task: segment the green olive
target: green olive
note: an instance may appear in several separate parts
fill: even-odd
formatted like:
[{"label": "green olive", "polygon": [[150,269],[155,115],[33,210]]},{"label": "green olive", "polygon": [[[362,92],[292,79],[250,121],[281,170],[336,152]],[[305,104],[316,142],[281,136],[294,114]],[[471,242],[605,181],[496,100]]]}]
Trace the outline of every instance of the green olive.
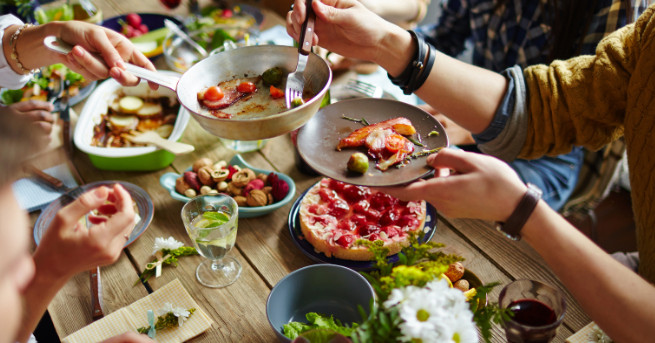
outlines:
[{"label": "green olive", "polygon": [[264,84],[268,86],[273,85],[277,86],[282,82],[283,74],[283,70],[279,67],[274,67],[265,71],[262,75],[263,80]]},{"label": "green olive", "polygon": [[352,154],[347,164],[347,169],[350,171],[363,174],[368,170],[369,164],[369,160],[367,156],[360,152]]}]

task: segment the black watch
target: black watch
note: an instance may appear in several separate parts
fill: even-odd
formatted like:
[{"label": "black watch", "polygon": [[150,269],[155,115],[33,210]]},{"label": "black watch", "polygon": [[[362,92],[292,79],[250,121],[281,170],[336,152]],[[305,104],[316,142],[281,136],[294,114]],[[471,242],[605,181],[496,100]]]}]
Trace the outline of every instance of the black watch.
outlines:
[{"label": "black watch", "polygon": [[528,183],[528,189],[519,203],[506,222],[496,222],[496,229],[504,234],[509,238],[513,240],[520,240],[521,236],[520,233],[524,225],[538,203],[542,196],[542,191],[535,185]]}]

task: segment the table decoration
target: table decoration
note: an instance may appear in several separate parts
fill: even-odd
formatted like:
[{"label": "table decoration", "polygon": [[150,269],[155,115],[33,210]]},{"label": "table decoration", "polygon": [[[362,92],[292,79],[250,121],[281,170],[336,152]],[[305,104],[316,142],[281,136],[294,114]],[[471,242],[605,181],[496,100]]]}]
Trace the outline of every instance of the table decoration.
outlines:
[{"label": "table decoration", "polygon": [[138,333],[146,334],[153,339],[155,338],[157,330],[163,330],[176,327],[182,327],[185,321],[195,312],[195,308],[186,309],[181,307],[176,307],[169,303],[165,303],[163,307],[158,310],[158,314],[157,321],[154,320],[154,312],[148,309],[147,313],[149,325],[137,329]]},{"label": "table decoration", "polygon": [[62,339],[63,343],[90,342],[98,342],[127,331],[137,332],[140,327],[149,326],[146,314],[148,310],[163,308],[168,303],[184,309],[196,308],[195,312],[180,326],[174,328],[163,330],[157,333],[157,341],[161,343],[172,342],[183,342],[198,335],[211,327],[213,321],[203,310],[190,295],[179,280],[175,279],[151,294],[137,301],[126,307],[120,309]]},{"label": "table decoration", "polygon": [[452,288],[445,275],[452,263],[463,260],[459,255],[446,254],[438,250],[444,245],[433,242],[419,243],[417,236],[413,235],[409,246],[402,249],[397,263],[389,263],[386,257],[388,251],[373,242],[362,240],[358,241],[370,248],[376,257],[375,270],[363,274],[372,285],[377,295],[377,302],[371,305],[370,316],[362,315],[363,323],[347,326],[330,319],[330,315],[311,314],[313,325],[297,322],[293,322],[284,328],[294,338],[316,329],[331,332],[337,330],[354,342],[412,342],[416,341],[429,342],[478,342],[477,327],[486,342],[491,340],[491,322],[500,323],[509,318],[507,310],[500,309],[497,303],[486,303],[487,294],[499,283],[479,285],[467,295],[459,289]]},{"label": "table decoration", "polygon": [[145,283],[151,276],[160,277],[163,265],[170,265],[177,266],[179,256],[180,257],[198,255],[196,248],[186,246],[182,243],[169,236],[167,239],[160,237],[156,237],[153,249],[154,260],[146,265],[138,280],[135,283],[135,285],[140,282]]},{"label": "table decoration", "polygon": [[573,334],[566,339],[565,343],[610,343],[614,342],[596,323],[592,321],[581,329]]}]

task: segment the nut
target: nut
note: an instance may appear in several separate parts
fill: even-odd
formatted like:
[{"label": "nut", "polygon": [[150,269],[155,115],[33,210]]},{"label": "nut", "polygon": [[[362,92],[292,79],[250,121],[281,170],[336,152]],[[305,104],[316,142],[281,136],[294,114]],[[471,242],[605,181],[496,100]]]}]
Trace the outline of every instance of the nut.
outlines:
[{"label": "nut", "polygon": [[212,189],[207,193],[210,195],[218,195],[219,193],[216,189]]},{"label": "nut", "polygon": [[217,184],[217,190],[221,192],[223,192],[227,191],[228,185],[228,183],[224,181],[222,181]]},{"label": "nut", "polygon": [[184,181],[192,188],[198,192],[201,186],[197,173],[190,171],[188,171],[183,174],[184,176]]},{"label": "nut", "polygon": [[200,194],[205,195],[205,194],[209,194],[213,189],[209,186],[207,185],[203,185],[200,189]]},{"label": "nut", "polygon": [[195,161],[192,166],[192,170],[195,172],[198,172],[200,168],[204,167],[205,166],[212,166],[213,163],[211,159],[207,158],[202,158]]},{"label": "nut", "polygon": [[272,187],[270,186],[265,186],[262,190],[268,194],[271,194],[272,196]]},{"label": "nut", "polygon": [[265,206],[268,202],[268,197],[266,193],[264,191],[256,189],[252,189],[248,194],[247,199],[247,204],[250,206],[254,207],[261,206]]},{"label": "nut", "polygon": [[229,182],[227,188],[227,192],[233,196],[242,195],[243,191],[243,188],[239,187],[238,187],[233,183],[235,182]]},{"label": "nut", "polygon": [[453,287],[462,291],[465,292],[469,290],[470,286],[468,281],[464,279],[461,279],[454,283]]},{"label": "nut", "polygon": [[225,169],[214,169],[212,172],[211,176],[214,182],[221,182],[226,180],[229,175],[229,170]]},{"label": "nut", "polygon": [[213,169],[215,170],[218,170],[223,169],[227,167],[227,162],[223,160],[221,160],[217,162],[213,165]]},{"label": "nut", "polygon": [[464,273],[465,269],[463,265],[459,262],[453,262],[449,267],[445,274],[450,280],[454,283],[461,279]]},{"label": "nut", "polygon": [[191,198],[195,197],[197,194],[197,192],[192,188],[188,188],[184,193],[185,196]]},{"label": "nut", "polygon": [[251,169],[247,168],[243,168],[242,170],[238,171],[232,175],[232,181],[231,183],[235,185],[237,187],[245,187],[248,183],[256,178],[255,174]]},{"label": "nut", "polygon": [[186,190],[191,188],[191,186],[185,181],[183,176],[181,176],[176,179],[175,190],[180,194],[185,194],[185,192]]},{"label": "nut", "polygon": [[275,201],[274,197],[273,197],[272,193],[268,192],[265,194],[267,194],[267,198],[268,200],[267,204],[269,205],[274,203]]},{"label": "nut", "polygon": [[257,179],[259,179],[265,182],[264,183],[268,182],[267,181],[267,174],[262,173],[258,173],[260,174],[257,174]]},{"label": "nut", "polygon": [[235,196],[233,197],[238,206],[242,206],[243,207],[247,206],[247,198],[244,196],[242,196],[238,195],[240,196]]},{"label": "nut", "polygon": [[213,186],[216,182],[212,177],[213,171],[210,166],[204,166],[199,169],[197,173],[200,181],[203,185]]}]

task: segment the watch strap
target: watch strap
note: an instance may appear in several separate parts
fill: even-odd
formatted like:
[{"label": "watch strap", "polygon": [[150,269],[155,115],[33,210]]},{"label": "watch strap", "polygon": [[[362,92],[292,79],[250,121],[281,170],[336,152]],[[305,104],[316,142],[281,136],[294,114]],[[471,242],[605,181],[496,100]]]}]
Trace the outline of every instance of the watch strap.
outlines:
[{"label": "watch strap", "polygon": [[537,205],[542,195],[542,191],[536,186],[532,184],[527,184],[528,188],[526,192],[515,209],[505,223],[499,221],[497,224],[497,229],[502,232],[511,239],[518,240],[521,238],[520,232]]}]

